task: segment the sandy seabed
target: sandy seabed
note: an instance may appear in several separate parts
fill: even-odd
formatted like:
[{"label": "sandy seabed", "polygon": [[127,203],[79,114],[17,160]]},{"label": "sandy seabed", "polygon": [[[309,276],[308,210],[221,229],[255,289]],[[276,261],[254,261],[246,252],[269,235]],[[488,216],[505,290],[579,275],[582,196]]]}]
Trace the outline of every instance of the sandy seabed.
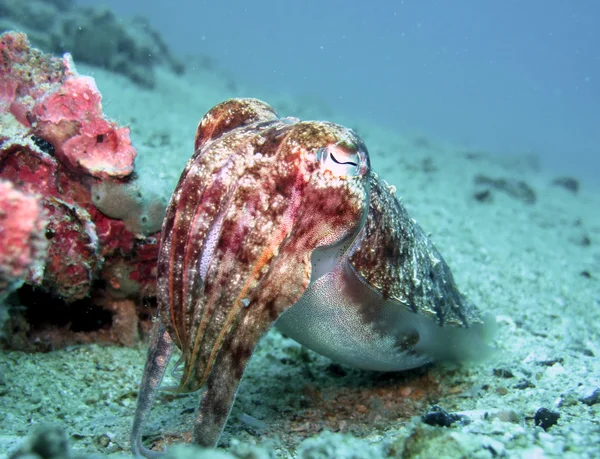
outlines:
[{"label": "sandy seabed", "polygon": [[[77,66],[81,74],[93,74],[102,93],[105,113],[132,128],[132,139],[138,151],[137,172],[152,177],[168,191],[172,189],[191,152],[197,120],[214,104],[231,96],[259,96],[273,105],[284,115],[325,118],[354,127],[368,144],[374,169],[396,188],[409,212],[430,235],[452,269],[459,287],[473,302],[496,319],[497,329],[493,344],[498,352],[484,361],[459,366],[433,366],[398,374],[376,374],[341,366],[307,350],[274,330],[262,341],[247,370],[221,442],[223,457],[300,457],[304,458],[439,457],[600,457],[600,195],[584,184],[577,194],[551,183],[554,179],[523,158],[502,158],[430,139],[408,136],[358,120],[347,120],[321,112],[318,105],[308,107],[284,95],[270,95],[225,83],[224,79],[201,69],[179,77],[159,70],[156,90],[142,90],[122,77],[89,67]],[[137,387],[141,376],[147,346],[141,344],[136,348],[78,346],[45,354],[0,352],[0,458],[9,456],[37,424],[50,422],[66,430],[73,455],[127,455]],[[167,392],[160,395],[146,429],[146,445],[188,441],[198,395],[175,396]],[[506,183],[525,183],[536,193],[534,204],[501,186],[475,184],[478,175]],[[422,417],[434,404],[459,417],[449,428],[424,424]],[[171,447],[172,457],[201,457],[198,451]],[[553,412],[542,417],[540,408]],[[211,451],[203,457],[218,457]]]}]

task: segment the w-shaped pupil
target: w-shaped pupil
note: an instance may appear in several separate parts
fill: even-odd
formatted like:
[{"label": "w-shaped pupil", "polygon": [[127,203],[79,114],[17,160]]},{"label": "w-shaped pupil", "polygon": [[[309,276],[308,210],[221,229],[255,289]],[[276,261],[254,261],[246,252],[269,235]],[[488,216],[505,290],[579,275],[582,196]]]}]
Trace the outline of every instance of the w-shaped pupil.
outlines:
[{"label": "w-shaped pupil", "polygon": [[358,166],[358,163],[353,162],[349,161],[343,162],[339,161],[333,154],[334,153],[330,152],[330,156],[335,163],[342,165],[349,165]]}]

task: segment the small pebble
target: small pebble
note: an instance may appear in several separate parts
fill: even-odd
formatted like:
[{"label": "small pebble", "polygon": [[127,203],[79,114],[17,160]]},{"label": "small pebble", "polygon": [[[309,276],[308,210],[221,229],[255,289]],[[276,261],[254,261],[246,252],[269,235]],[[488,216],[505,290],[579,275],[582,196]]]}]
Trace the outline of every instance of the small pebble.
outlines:
[{"label": "small pebble", "polygon": [[579,191],[579,181],[572,177],[559,177],[552,180],[552,185],[561,187],[575,194]]},{"label": "small pebble", "polygon": [[491,202],[492,200],[492,194],[491,190],[487,189],[483,189],[485,190],[478,191],[473,194],[473,198],[478,201],[481,202]]},{"label": "small pebble", "polygon": [[571,392],[569,392],[562,395],[557,399],[555,403],[557,408],[565,406],[572,406],[577,405],[578,401],[574,394]]},{"label": "small pebble", "polygon": [[561,365],[564,361],[565,360],[561,357],[556,357],[558,358],[554,358],[540,361],[536,362],[539,365],[543,366],[547,366],[549,367],[554,365],[558,363],[561,363]]},{"label": "small pebble", "polygon": [[517,412],[513,410],[509,409],[494,411],[488,413],[488,419],[497,419],[503,422],[515,423],[519,423],[521,419]]},{"label": "small pebble", "polygon": [[482,446],[485,450],[489,450],[493,457],[503,457],[506,453],[506,449],[505,445],[501,442],[489,437],[485,436],[481,438],[482,442]]},{"label": "small pebble", "polygon": [[449,413],[437,405],[433,405],[426,414],[422,416],[422,421],[426,424],[433,426],[449,427],[454,423],[458,421],[466,421],[469,419],[464,416],[453,413]]},{"label": "small pebble", "polygon": [[600,388],[597,388],[589,395],[581,398],[580,401],[585,404],[589,406],[591,406],[597,404],[600,400]]},{"label": "small pebble", "polygon": [[513,198],[517,199],[529,204],[535,204],[536,200],[536,192],[524,181],[512,178],[493,178],[482,175],[477,175],[475,178],[475,185],[480,188],[482,187],[491,188],[504,192]]},{"label": "small pebble", "polygon": [[592,242],[590,237],[586,234],[582,234],[576,241],[577,244],[583,247],[587,247],[591,245]]},{"label": "small pebble", "polygon": [[111,441],[109,436],[105,434],[102,434],[94,438],[96,445],[103,449],[107,448],[110,445]]},{"label": "small pebble", "polygon": [[504,368],[497,368],[493,369],[493,375],[497,377],[507,378],[511,378],[515,377],[511,370]]},{"label": "small pebble", "polygon": [[542,407],[536,411],[534,418],[534,422],[536,426],[540,426],[546,431],[551,427],[555,425],[560,417],[560,415],[558,412],[552,411]]},{"label": "small pebble", "polygon": [[513,387],[513,388],[521,390],[529,388],[534,388],[536,387],[530,380],[526,379],[520,379]]},{"label": "small pebble", "polygon": [[238,419],[242,422],[250,427],[251,427],[260,431],[262,430],[266,430],[268,425],[264,422],[256,418],[245,413],[242,413],[238,415]]}]

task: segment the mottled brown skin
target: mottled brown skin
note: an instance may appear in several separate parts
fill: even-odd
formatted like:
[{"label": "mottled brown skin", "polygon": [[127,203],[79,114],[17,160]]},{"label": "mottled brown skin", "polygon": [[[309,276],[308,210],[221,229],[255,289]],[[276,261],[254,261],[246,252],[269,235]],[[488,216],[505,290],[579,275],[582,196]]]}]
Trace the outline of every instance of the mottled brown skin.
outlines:
[{"label": "mottled brown skin", "polygon": [[395,197],[394,192],[371,171],[365,144],[350,130],[332,123],[279,118],[269,105],[254,99],[232,99],[216,106],[200,121],[195,142],[196,151],[184,170],[170,202],[163,225],[158,263],[158,289],[159,319],[154,330],[140,390],[132,434],[133,454],[157,455],[141,445],[141,432],[175,344],[182,352],[183,373],[178,390],[186,393],[204,387],[193,432],[193,442],[206,446],[215,446],[222,432],[247,363],[259,341],[274,323],[290,336],[314,350],[335,359],[362,368],[390,371],[412,368],[442,356],[451,357],[471,342],[459,346],[459,335],[447,328],[465,328],[480,322],[479,313],[461,296],[441,255]]},{"label": "mottled brown skin", "polygon": [[[193,391],[203,386],[227,335],[243,336],[243,342],[231,343],[241,368],[258,340],[282,312],[296,301],[306,288],[310,279],[310,253],[328,240],[332,242],[351,235],[357,228],[365,207],[365,177],[338,180],[336,189],[311,157],[323,146],[345,142],[348,148],[357,148],[360,144],[348,131],[330,123],[302,122],[291,125],[277,119],[259,101],[228,102],[213,109],[201,123],[196,142],[198,149],[183,174],[167,212],[159,257],[159,284],[160,314],[173,341],[182,351],[185,364],[180,390]],[[220,234],[214,238],[216,246],[203,282],[197,268],[211,228]],[[255,124],[242,128],[247,117]]]},{"label": "mottled brown skin", "polygon": [[405,306],[414,312],[429,316],[441,326],[450,324],[467,327],[474,322],[478,322],[480,313],[474,308],[456,288],[451,271],[442,256],[423,231],[408,214],[406,210],[386,185],[381,183],[376,177],[371,177],[369,216],[363,229],[357,238],[357,243],[349,255],[349,262],[359,276],[386,298],[392,299]]}]

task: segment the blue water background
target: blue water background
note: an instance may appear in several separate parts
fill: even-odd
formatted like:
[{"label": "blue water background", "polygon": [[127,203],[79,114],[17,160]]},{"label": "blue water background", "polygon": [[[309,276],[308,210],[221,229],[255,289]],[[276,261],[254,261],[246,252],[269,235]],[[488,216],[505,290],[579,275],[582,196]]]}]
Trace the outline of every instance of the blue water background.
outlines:
[{"label": "blue water background", "polygon": [[[558,174],[574,174],[596,185],[600,172],[600,0],[428,0],[382,1],[302,0],[222,1],[104,0],[119,14],[147,16],[177,54],[201,53],[211,55],[240,80],[278,92],[317,96],[338,112],[354,114],[394,128],[403,133],[459,142],[473,149],[480,149],[498,154],[540,153],[544,164]],[[98,4],[97,0],[78,0],[82,4]]]}]

